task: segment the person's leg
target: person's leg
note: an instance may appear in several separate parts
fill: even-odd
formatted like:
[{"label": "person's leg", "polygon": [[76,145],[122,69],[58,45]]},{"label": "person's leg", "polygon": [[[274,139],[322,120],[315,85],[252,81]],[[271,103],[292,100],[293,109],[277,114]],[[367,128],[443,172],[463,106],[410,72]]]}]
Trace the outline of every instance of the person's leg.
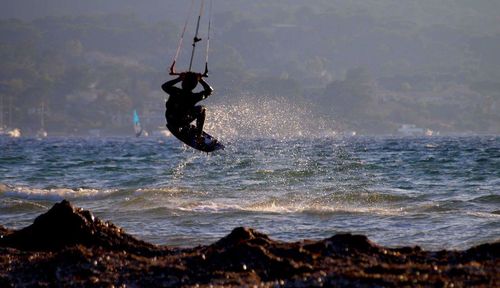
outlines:
[{"label": "person's leg", "polygon": [[206,114],[206,110],[204,106],[197,106],[195,107],[196,123],[197,133],[199,137],[201,137],[203,130]]}]

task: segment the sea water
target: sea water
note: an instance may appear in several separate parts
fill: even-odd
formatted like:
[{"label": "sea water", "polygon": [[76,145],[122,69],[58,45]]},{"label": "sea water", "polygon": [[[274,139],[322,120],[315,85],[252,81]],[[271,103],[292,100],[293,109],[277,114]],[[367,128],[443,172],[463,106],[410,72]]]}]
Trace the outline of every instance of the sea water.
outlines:
[{"label": "sea water", "polygon": [[133,137],[105,138],[58,137],[39,140],[32,138],[0,138],[0,225],[15,229],[30,225],[35,217],[45,212],[56,202],[67,199],[77,206],[90,210],[101,219],[111,221],[138,238],[158,244],[184,246],[210,244],[240,226],[252,227],[278,240],[289,241],[326,238],[338,233],[364,234],[377,243],[390,246],[418,245],[427,249],[464,249],[478,244],[500,240],[500,136],[438,137],[377,137],[304,136],[283,138],[249,138],[226,141],[226,150],[210,154],[193,150],[172,137],[137,138]]}]

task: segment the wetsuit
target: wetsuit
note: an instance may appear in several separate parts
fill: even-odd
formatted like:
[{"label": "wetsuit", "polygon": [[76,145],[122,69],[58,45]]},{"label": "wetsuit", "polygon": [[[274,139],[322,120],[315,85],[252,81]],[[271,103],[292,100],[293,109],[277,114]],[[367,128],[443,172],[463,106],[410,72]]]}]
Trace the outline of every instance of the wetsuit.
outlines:
[{"label": "wetsuit", "polygon": [[165,115],[167,123],[171,127],[182,128],[188,126],[192,121],[197,120],[197,129],[200,135],[202,131],[205,117],[205,108],[200,105],[195,105],[200,101],[205,99],[212,94],[213,90],[202,78],[199,82],[203,85],[204,90],[199,92],[193,93],[192,91],[179,88],[174,86],[177,83],[181,81],[179,78],[168,81],[162,85],[162,90],[170,95],[168,100],[166,103],[166,110]]}]

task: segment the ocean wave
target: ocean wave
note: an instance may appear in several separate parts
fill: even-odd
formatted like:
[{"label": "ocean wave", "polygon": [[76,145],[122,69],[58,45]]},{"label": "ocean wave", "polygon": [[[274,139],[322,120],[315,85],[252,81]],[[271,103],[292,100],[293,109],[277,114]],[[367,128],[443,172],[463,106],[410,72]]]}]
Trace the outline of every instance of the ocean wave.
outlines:
[{"label": "ocean wave", "polygon": [[37,202],[30,201],[26,201],[21,199],[5,199],[1,201],[0,202],[0,209],[1,207],[3,213],[33,213],[34,211],[38,211],[45,210],[51,207],[48,206]]},{"label": "ocean wave", "polygon": [[304,213],[305,214],[370,214],[390,216],[401,215],[405,214],[404,208],[400,207],[367,207],[341,204],[333,206],[313,205],[295,204],[285,205],[281,205],[274,202],[264,203],[251,205],[243,209],[245,211],[269,213],[286,214]]},{"label": "ocean wave", "polygon": [[[332,206],[313,205],[306,203],[281,203],[274,201],[263,201],[256,203],[241,203],[243,204],[211,201],[181,201],[174,203],[159,203],[146,205],[146,210],[152,210],[172,213],[176,211],[180,213],[213,214],[226,213],[224,214],[241,213],[252,213],[289,214],[367,214],[371,214],[391,216],[405,214],[404,208],[400,207],[384,207],[380,206],[376,207],[341,204]],[[141,203],[130,203],[134,206],[145,205],[144,200],[137,200]],[[131,207],[127,207],[129,210]]]},{"label": "ocean wave", "polygon": [[274,213],[317,213],[321,214],[340,213],[350,213],[386,215],[401,215],[405,213],[405,208],[401,202],[393,203],[398,199],[405,198],[388,195],[384,195],[380,194],[371,196],[358,194],[359,198],[352,195],[335,195],[331,194],[311,199],[304,199],[289,197],[277,198],[273,198],[248,205],[244,209],[248,211]]},{"label": "ocean wave", "polygon": [[58,201],[65,199],[96,199],[105,197],[117,191],[113,189],[104,189],[104,190],[89,188],[40,188],[21,186],[10,186],[4,185],[4,187],[0,186],[0,195],[4,197],[9,197],[22,199],[35,200]]},{"label": "ocean wave", "polygon": [[472,216],[479,218],[493,218],[500,219],[500,217],[499,213],[494,213],[499,211],[488,212],[476,211],[467,211],[466,214]]},{"label": "ocean wave", "polygon": [[227,203],[219,203],[211,201],[205,201],[203,202],[193,202],[185,203],[178,207],[178,210],[183,211],[202,213],[218,213],[232,211],[239,211],[244,210],[240,205]]},{"label": "ocean wave", "polygon": [[472,200],[472,202],[481,203],[491,204],[500,203],[500,195],[490,194],[489,195],[485,195],[477,197]]}]

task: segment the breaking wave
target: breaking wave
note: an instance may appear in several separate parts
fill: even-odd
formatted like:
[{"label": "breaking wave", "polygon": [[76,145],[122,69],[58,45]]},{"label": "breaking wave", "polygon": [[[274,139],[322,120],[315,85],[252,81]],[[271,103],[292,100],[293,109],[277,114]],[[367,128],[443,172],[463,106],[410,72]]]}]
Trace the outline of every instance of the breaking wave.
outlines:
[{"label": "breaking wave", "polygon": [[0,183],[0,194],[6,197],[13,197],[19,199],[35,200],[54,201],[59,201],[65,199],[94,199],[107,196],[115,192],[117,190],[105,190],[86,188],[79,188],[75,189],[69,188],[39,188],[20,186],[8,186]]}]

